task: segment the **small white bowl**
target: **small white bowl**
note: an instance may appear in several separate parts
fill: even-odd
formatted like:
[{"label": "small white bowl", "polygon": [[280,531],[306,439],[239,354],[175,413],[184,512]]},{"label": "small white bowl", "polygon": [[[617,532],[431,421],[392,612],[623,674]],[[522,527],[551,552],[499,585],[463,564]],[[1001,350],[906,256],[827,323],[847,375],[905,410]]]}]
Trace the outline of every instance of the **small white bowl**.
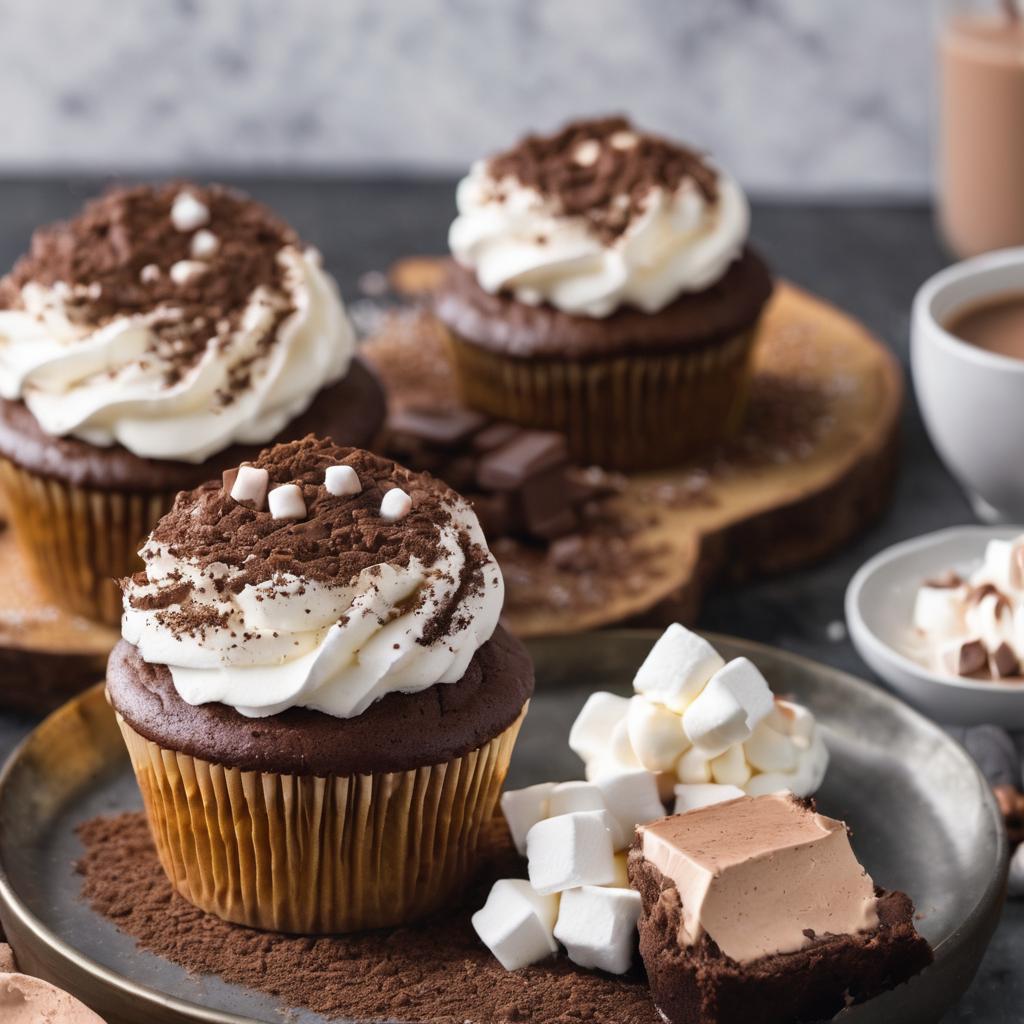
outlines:
[{"label": "small white bowl", "polygon": [[942,723],[964,725],[995,723],[1009,729],[1024,728],[1024,683],[968,680],[934,671],[915,658],[915,638],[912,621],[913,607],[917,589],[923,581],[952,568],[965,576],[978,567],[989,539],[1011,539],[1024,533],[1024,527],[962,526],[931,533],[894,545],[868,560],[851,579],[845,595],[845,611],[849,633],[856,649],[867,664],[909,702]]}]

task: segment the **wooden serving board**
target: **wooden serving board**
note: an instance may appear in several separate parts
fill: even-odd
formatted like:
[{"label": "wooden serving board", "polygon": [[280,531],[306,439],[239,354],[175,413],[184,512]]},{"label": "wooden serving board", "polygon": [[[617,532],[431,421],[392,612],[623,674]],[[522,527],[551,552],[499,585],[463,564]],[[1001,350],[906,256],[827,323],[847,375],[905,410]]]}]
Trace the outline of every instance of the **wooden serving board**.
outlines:
[{"label": "wooden serving board", "polygon": [[0,534],[0,708],[40,714],[51,710],[104,676],[107,656],[120,635],[111,628],[93,623],[59,609],[33,579],[9,529]]},{"label": "wooden serving board", "polygon": [[[523,585],[544,555],[524,548],[498,549],[507,584],[506,623],[523,638],[556,635],[627,622],[657,624],[676,619],[692,621],[710,581],[785,571],[829,554],[874,520],[887,503],[894,474],[898,420],[903,391],[900,369],[886,347],[853,318],[790,284],[781,284],[767,312],[758,345],[748,421],[739,437],[704,458],[672,471],[630,477],[610,509],[627,527],[624,554],[607,570],[544,569],[544,588]],[[10,532],[0,533],[0,707],[33,712],[48,710],[103,676],[106,658],[117,637],[116,631],[62,612],[33,581]],[[402,294],[423,294],[437,281],[438,260],[402,261],[392,277]],[[424,338],[412,337],[409,343],[422,349]],[[373,339],[366,352],[373,359]]]},{"label": "wooden serving board", "polygon": [[[517,601],[516,579],[531,557],[519,549],[502,561],[509,592],[505,616],[508,627],[523,637],[556,635],[620,623],[655,624],[696,618],[703,593],[712,581],[735,580],[794,569],[832,553],[878,517],[888,501],[895,473],[903,382],[900,367],[886,346],[854,318],[788,282],[781,282],[766,312],[758,340],[748,416],[738,437],[706,456],[671,471],[631,476],[613,506],[623,521],[634,523],[629,542],[636,556],[625,576],[621,562],[603,579],[592,573],[582,595],[570,569],[554,580],[557,600],[540,601],[535,587]],[[409,258],[393,267],[391,279],[396,291],[411,296],[427,294],[439,281],[439,260]],[[367,351],[373,360],[372,338]]]}]

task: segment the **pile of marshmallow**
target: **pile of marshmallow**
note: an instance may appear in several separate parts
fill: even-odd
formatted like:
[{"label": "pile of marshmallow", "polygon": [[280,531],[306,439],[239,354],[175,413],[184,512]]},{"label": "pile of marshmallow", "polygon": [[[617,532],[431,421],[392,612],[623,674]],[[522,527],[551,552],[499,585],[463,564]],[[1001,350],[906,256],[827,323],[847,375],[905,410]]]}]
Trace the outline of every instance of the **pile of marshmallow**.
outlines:
[{"label": "pile of marshmallow", "polygon": [[541,784],[502,794],[501,806],[517,850],[528,859],[528,880],[508,879],[496,882],[484,907],[471,919],[478,935],[507,970],[515,970],[557,953],[560,942],[574,964],[621,975],[633,962],[640,896],[628,886],[625,852],[633,841],[636,826],[663,817],[672,799],[675,814],[743,796],[788,790],[801,797],[814,793],[824,776],[829,756],[812,714],[801,706],[774,697],[763,676],[747,658],[725,662],[708,642],[676,623],[658,640],[634,678],[635,697],[627,698],[603,692],[590,695],[571,730],[568,744],[586,764],[586,781]]},{"label": "pile of marshmallow", "polygon": [[967,579],[952,570],[940,577],[923,583],[916,594],[912,621],[922,641],[921,660],[940,671],[960,676],[1001,679],[1020,676],[1024,659],[1024,536],[1010,541],[994,539],[988,542],[981,566]]}]

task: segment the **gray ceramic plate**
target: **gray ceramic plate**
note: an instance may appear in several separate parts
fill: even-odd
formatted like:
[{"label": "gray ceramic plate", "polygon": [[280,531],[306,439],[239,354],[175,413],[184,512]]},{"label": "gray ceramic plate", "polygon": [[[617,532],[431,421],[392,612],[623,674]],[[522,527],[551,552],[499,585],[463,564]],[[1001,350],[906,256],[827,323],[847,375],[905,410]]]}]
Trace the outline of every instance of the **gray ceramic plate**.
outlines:
[{"label": "gray ceramic plate", "polygon": [[[1006,849],[999,815],[985,782],[967,755],[937,727],[879,689],[826,667],[760,645],[719,637],[711,639],[726,656],[745,654],[757,662],[779,693],[791,693],[814,710],[825,727],[833,762],[818,798],[822,811],[850,822],[858,855],[879,883],[911,893],[920,914],[919,928],[935,948],[936,964],[908,985],[840,1015],[844,1024],[936,1021],[970,984],[997,921],[1005,887]],[[52,979],[86,1000],[112,1024],[200,1022],[280,1024],[284,1008],[272,999],[211,977],[192,977],[174,964],[135,949],[132,942],[81,902],[73,863],[80,851],[72,830],[77,823],[97,814],[141,806],[115,725],[98,689],[56,712],[15,752],[0,778],[0,919],[25,969]],[[648,631],[621,631],[534,642],[539,684],[513,763],[510,785],[579,776],[579,766],[565,743],[570,723],[589,691],[603,688],[627,691],[633,672],[657,635]],[[295,1024],[322,1024],[323,1017],[294,1011],[286,1017]]]}]

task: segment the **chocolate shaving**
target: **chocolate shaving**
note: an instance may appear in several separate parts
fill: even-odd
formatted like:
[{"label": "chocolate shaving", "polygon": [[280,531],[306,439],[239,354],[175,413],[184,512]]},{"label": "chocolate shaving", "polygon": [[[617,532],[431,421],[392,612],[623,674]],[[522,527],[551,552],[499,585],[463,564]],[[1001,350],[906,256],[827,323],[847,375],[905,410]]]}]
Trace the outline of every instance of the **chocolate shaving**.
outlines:
[{"label": "chocolate shaving", "polygon": [[[69,316],[78,323],[99,328],[114,318],[159,312],[152,326],[160,359],[168,365],[166,384],[173,384],[200,360],[211,344],[217,344],[219,335],[236,328],[255,290],[263,288],[273,309],[273,323],[246,366],[235,368],[224,403],[245,386],[251,365],[273,344],[278,324],[293,308],[284,293],[284,271],[277,258],[283,247],[300,245],[297,234],[262,205],[229,188],[174,182],[155,186],[116,187],[87,203],[77,218],[38,229],[32,237],[30,250],[0,282],[0,308],[22,308],[21,289],[27,284],[68,287],[64,303]],[[183,190],[193,195],[211,211],[206,229],[217,235],[218,247],[204,262],[207,269],[178,284],[168,273],[175,262],[191,259],[192,232],[177,231],[170,218],[174,198]]]},{"label": "chocolate shaving", "polygon": [[498,183],[494,199],[503,201],[502,179],[510,177],[553,201],[562,215],[583,217],[591,231],[606,243],[616,240],[643,210],[651,189],[662,188],[672,193],[688,180],[710,204],[718,198],[718,176],[697,152],[654,135],[637,131],[626,117],[615,116],[598,119],[573,121],[551,136],[531,134],[510,149],[488,160],[489,173]]},{"label": "chocolate shaving", "polygon": [[[441,530],[452,523],[452,509],[459,497],[444,484],[423,473],[415,473],[376,455],[311,437],[265,450],[251,465],[268,471],[270,488],[287,483],[297,484],[302,491],[308,517],[299,521],[274,519],[268,510],[256,510],[231,498],[222,481],[212,481],[195,490],[179,494],[171,511],[156,525],[150,538],[174,557],[191,562],[217,583],[237,592],[244,587],[274,581],[284,574],[329,585],[345,586],[363,571],[384,563],[406,568],[414,559],[429,567],[442,559]],[[190,603],[179,608],[183,588],[167,585],[155,595],[134,593],[135,587],[147,586],[144,572],[122,582],[134,608],[165,608],[160,622],[178,635],[194,635],[223,623],[210,618],[208,608]],[[457,616],[465,597],[482,587],[488,553],[462,533],[459,538],[466,556],[455,591],[428,623],[420,643],[429,644],[462,625]],[[353,467],[363,488],[358,495],[334,496],[324,486],[326,467],[341,464]],[[410,495],[414,504],[410,514],[394,524],[381,518],[380,507],[384,493],[397,486]],[[232,568],[226,583],[210,568],[218,563]]]}]

